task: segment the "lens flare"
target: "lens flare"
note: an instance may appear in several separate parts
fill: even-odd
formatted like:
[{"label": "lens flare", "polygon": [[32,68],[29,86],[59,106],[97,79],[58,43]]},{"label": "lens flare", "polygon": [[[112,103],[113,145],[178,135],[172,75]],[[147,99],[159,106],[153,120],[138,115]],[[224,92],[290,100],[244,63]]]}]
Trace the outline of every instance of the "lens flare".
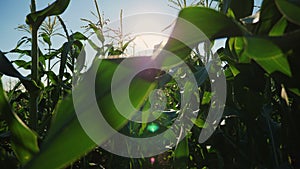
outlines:
[{"label": "lens flare", "polygon": [[159,128],[159,127],[156,123],[152,123],[147,126],[147,130],[153,133],[157,131]]}]

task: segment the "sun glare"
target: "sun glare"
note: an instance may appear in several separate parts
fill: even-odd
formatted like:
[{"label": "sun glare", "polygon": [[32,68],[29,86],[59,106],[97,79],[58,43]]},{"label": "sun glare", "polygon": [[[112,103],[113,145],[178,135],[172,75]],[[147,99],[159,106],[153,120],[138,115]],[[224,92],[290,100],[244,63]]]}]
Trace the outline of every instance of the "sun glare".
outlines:
[{"label": "sun glare", "polygon": [[128,54],[134,56],[150,56],[157,50],[161,49],[166,43],[168,39],[168,37],[162,35],[149,33],[151,34],[144,34],[136,36],[132,44],[132,49],[130,52],[130,48],[127,53]]},{"label": "sun glare", "polygon": [[135,56],[139,56],[152,55],[154,50],[159,47],[163,46],[167,41],[170,35],[172,28],[172,24],[176,18],[176,16],[169,15],[161,13],[144,13],[140,14],[137,14],[123,17],[122,20],[118,20],[114,22],[111,22],[108,26],[110,29],[117,30],[121,33],[122,39],[124,42],[132,40],[124,54],[125,57]]}]

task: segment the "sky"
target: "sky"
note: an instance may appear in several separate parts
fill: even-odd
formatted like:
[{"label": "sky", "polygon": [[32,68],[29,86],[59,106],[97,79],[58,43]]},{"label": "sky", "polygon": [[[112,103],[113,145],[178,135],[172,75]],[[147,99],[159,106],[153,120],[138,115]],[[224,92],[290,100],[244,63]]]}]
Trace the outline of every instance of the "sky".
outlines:
[{"label": "sky", "polygon": [[[21,24],[25,24],[25,19],[26,15],[30,13],[30,0],[2,0],[0,3],[0,9],[1,13],[0,18],[1,22],[0,33],[1,38],[0,45],[0,50],[7,51],[13,49],[16,45],[18,40],[26,33],[15,30],[16,27]],[[100,9],[104,14],[105,18],[108,18],[112,21],[119,19],[120,10],[123,9],[123,15],[125,16],[132,15],[145,12],[160,12],[175,15],[179,12],[169,7],[167,0],[102,0],[98,0]],[[80,27],[86,24],[79,19],[81,18],[94,19],[90,12],[91,10],[95,11],[94,0],[71,0],[70,4],[66,10],[61,16],[66,23],[68,29],[74,32],[78,31],[82,32],[84,30]],[[50,3],[55,2],[52,0],[37,0],[37,9],[40,10],[47,6]]]},{"label": "sky", "polygon": [[[18,40],[26,34],[22,32],[15,30],[16,27],[21,24],[25,24],[25,19],[26,15],[30,13],[30,0],[2,0],[0,3],[0,9],[1,13],[0,18],[1,22],[0,31],[0,51],[8,51],[12,49],[16,46]],[[169,3],[168,0],[98,0],[99,5],[100,9],[106,18],[109,18],[112,22],[119,19],[120,10],[123,9],[123,15],[128,16],[140,13],[151,12],[157,12],[164,13],[172,15],[177,16],[178,11],[168,6]],[[79,28],[85,24],[85,23],[80,20],[80,18],[94,19],[90,12],[95,10],[94,0],[71,0],[70,4],[66,10],[62,15],[63,20],[65,21],[69,31],[73,31],[74,32],[78,31],[83,32],[83,28]],[[44,8],[49,4],[55,1],[53,0],[36,0],[37,10],[40,10]],[[261,0],[256,0],[255,3],[257,5],[261,4]],[[188,0],[189,3],[193,0]]]}]

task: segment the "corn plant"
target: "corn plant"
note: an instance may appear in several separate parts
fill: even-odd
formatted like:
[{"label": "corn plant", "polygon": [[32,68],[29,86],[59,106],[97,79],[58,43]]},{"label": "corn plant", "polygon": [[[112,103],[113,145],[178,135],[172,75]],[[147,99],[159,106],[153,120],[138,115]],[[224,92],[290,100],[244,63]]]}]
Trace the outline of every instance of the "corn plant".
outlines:
[{"label": "corn plant", "polygon": [[[209,8],[210,1],[203,1],[195,2],[193,7],[188,7],[187,1],[172,1],[173,5],[179,6],[180,10],[178,17],[188,21],[198,28],[211,40],[226,38],[226,44],[215,53],[210,53],[206,60],[194,50],[203,40],[190,37],[194,49],[182,44],[179,40],[170,38],[164,48],[178,56],[188,64],[197,80],[200,99],[199,113],[197,119],[192,119],[194,126],[186,137],[172,149],[160,155],[154,157],[158,162],[150,162],[153,158],[132,159],[124,158],[105,152],[97,146],[85,132],[77,119],[70,89],[70,77],[77,73],[74,64],[82,47],[80,40],[86,40],[101,54],[108,55],[112,46],[106,46],[103,34],[103,23],[96,1],[98,19],[96,23],[87,20],[89,29],[96,35],[101,45],[97,45],[79,32],[69,35],[67,27],[59,16],[60,22],[67,40],[60,49],[49,51],[44,56],[37,43],[39,38],[38,31],[45,18],[54,15],[60,15],[67,8],[69,1],[58,0],[41,11],[36,10],[35,0],[31,0],[31,9],[32,13],[27,16],[27,22],[31,28],[31,50],[14,50],[32,57],[31,64],[22,67],[30,68],[31,74],[27,78],[18,72],[7,58],[5,52],[0,52],[0,72],[5,75],[18,78],[24,88],[15,95],[8,93],[8,97],[0,84],[0,110],[1,168],[26,168],[30,169],[41,168],[87,168],[97,167],[118,168],[251,168],[299,168],[299,126],[296,122],[299,118],[300,90],[299,77],[299,49],[298,45],[300,28],[300,7],[298,2],[281,0],[264,0],[258,13],[253,15],[254,2],[250,0],[244,0],[218,1],[219,11]],[[107,120],[115,129],[130,136],[148,135],[143,125],[131,123],[117,112],[113,104],[111,93],[111,85],[113,73],[124,58],[101,60],[101,66],[97,67],[96,86],[102,86],[95,91],[98,104]],[[215,64],[226,74],[227,88],[227,98],[221,123],[217,127],[213,135],[205,142],[200,144],[197,139],[201,131],[207,127],[205,120],[209,107],[214,104],[210,102],[214,94],[211,90],[206,68],[214,70],[215,66],[207,67],[203,66],[219,56],[223,62]],[[173,79],[163,74],[159,81],[155,80],[142,81],[146,78],[141,75],[131,84],[136,88],[142,86],[144,90],[131,90],[136,106],[142,108],[150,89],[160,86],[170,94],[168,108],[176,110],[180,92]],[[50,116],[51,122],[50,126],[43,127],[39,112],[47,111],[48,104],[42,105],[40,101],[47,99],[43,95],[45,88],[41,80],[42,75],[47,75],[51,83],[46,85],[56,98],[51,100],[54,104],[49,111],[53,111]],[[59,71],[56,75],[51,69],[43,70],[44,61],[52,58],[58,59]],[[169,128],[175,112],[166,112],[166,116],[159,122],[161,129]],[[178,33],[190,35],[176,22],[172,33],[175,38]],[[19,117],[18,110],[23,106],[29,105],[24,116]],[[99,142],[104,144],[112,135],[106,135],[100,138]],[[78,79],[78,83],[84,84],[88,79]],[[89,105],[86,105],[85,113],[90,113]],[[80,102],[85,103],[84,91]],[[41,37],[49,45],[48,37]],[[142,131],[136,135],[131,130]],[[22,90],[26,90],[28,94],[22,95]],[[101,58],[95,57],[95,63]],[[27,121],[30,127],[26,125]]]}]

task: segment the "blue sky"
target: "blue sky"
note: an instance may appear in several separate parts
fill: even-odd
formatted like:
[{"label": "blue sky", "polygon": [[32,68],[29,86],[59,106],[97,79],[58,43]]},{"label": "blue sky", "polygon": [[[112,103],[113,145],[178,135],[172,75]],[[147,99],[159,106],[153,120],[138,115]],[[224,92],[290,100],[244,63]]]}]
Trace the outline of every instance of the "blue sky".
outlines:
[{"label": "blue sky", "polygon": [[[0,17],[1,23],[0,34],[1,38],[0,45],[0,50],[5,51],[11,50],[15,47],[17,42],[25,33],[14,29],[20,24],[24,24],[26,15],[30,12],[30,0],[2,0],[0,3],[0,9],[1,13]],[[113,21],[118,19],[120,11],[122,8],[124,12],[124,16],[138,13],[143,12],[161,12],[176,15],[178,11],[169,7],[167,0],[103,0],[99,0],[99,5],[106,18],[108,18]],[[85,23],[80,20],[80,18],[84,18],[93,19],[93,17],[90,13],[91,10],[95,11],[94,0],[71,0],[70,4],[67,9],[62,15],[62,17],[66,22],[68,29],[74,32],[79,31],[84,31],[79,27],[84,25]],[[37,0],[37,9],[40,10],[47,6],[50,3],[54,2],[54,0]]]},{"label": "blue sky", "polygon": [[[11,50],[15,47],[18,40],[23,36],[24,36],[24,32],[18,31],[14,29],[20,24],[24,24],[26,15],[30,12],[29,6],[30,4],[30,0],[2,0],[0,3],[0,9],[1,13],[0,18],[1,21],[0,34],[1,39],[0,44],[0,50],[5,51]],[[124,12],[124,16],[129,15],[146,12],[160,12],[169,14],[173,15],[177,15],[178,11],[168,6],[168,0],[98,0],[101,11],[104,13],[105,17],[110,19],[111,21],[119,19],[119,14],[122,8]],[[93,19],[93,17],[90,13],[91,10],[95,11],[94,0],[71,0],[70,4],[66,11],[62,15],[62,17],[66,22],[68,29],[74,32],[78,31],[82,32],[84,30],[79,27],[85,24],[79,18],[84,18]],[[47,6],[50,3],[54,2],[54,0],[36,0],[37,4],[37,9],[40,10]],[[260,5],[262,0],[255,0],[255,5]],[[189,3],[193,0],[188,0]]]}]

